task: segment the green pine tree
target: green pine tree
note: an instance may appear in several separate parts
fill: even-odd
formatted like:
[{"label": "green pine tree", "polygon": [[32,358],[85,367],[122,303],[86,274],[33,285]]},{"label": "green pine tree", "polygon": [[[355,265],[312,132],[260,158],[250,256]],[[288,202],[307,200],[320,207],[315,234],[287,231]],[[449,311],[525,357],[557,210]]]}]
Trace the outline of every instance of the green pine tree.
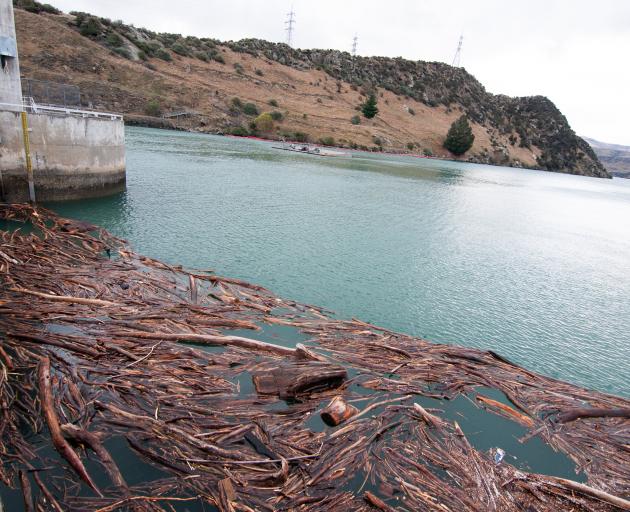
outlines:
[{"label": "green pine tree", "polygon": [[444,147],[452,153],[459,156],[463,154],[471,148],[475,138],[468,121],[465,115],[462,115],[461,117],[452,123],[444,143]]},{"label": "green pine tree", "polygon": [[375,117],[379,111],[377,107],[377,100],[375,94],[370,94],[368,98],[361,108],[363,114],[366,118],[371,119]]}]

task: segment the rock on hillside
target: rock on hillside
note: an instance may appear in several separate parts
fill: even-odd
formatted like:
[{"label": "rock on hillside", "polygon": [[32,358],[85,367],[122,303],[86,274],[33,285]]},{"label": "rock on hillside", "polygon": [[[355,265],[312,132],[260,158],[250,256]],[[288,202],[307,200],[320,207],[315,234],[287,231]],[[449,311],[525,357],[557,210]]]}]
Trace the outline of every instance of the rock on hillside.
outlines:
[{"label": "rock on hillside", "polygon": [[[610,177],[589,145],[573,133],[566,119],[549,99],[542,96],[515,98],[491,94],[467,71],[440,63],[378,57],[352,57],[349,53],[332,50],[297,50],[284,45],[253,39],[225,43],[212,39],[158,33],[82,13],[56,14],[53,10],[16,9],[16,22],[23,75],[32,78],[68,83],[81,87],[83,105],[123,112],[130,121],[148,122],[146,115],[157,117],[172,110],[192,112],[177,122],[178,127],[210,132],[257,134],[254,120],[258,112],[271,111],[275,125],[268,137],[311,141],[372,150],[405,151],[454,159],[442,146],[448,128],[463,112],[469,117],[475,137],[474,146],[461,158],[469,161],[535,168],[589,176]],[[360,116],[359,106],[372,91],[377,94],[379,115],[370,121]],[[13,0],[19,4],[27,0]]]}]

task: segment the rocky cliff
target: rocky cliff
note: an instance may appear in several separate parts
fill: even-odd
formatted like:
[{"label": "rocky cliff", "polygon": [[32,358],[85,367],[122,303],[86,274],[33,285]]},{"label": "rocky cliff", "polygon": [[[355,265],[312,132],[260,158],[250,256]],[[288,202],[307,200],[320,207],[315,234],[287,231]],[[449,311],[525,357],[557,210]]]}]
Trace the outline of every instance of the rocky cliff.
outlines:
[{"label": "rocky cliff", "polygon": [[[440,63],[378,57],[352,57],[349,53],[332,50],[297,50],[284,45],[253,39],[229,42],[154,32],[82,13],[63,14],[34,8],[15,10],[23,76],[75,84],[81,88],[83,105],[121,111],[131,119],[147,114],[156,117],[176,111],[188,112],[177,120],[180,127],[212,132],[257,133],[253,122],[258,112],[271,111],[276,122],[272,132],[259,135],[317,141],[341,146],[377,150],[405,151],[453,159],[441,145],[451,123],[463,113],[469,117],[475,134],[475,145],[461,158],[470,161],[536,168],[587,176],[610,177],[589,145],[574,133],[566,119],[550,100],[541,96],[518,98],[490,94],[467,70]],[[369,92],[377,93],[379,114],[373,121],[362,118],[357,110]]]}]

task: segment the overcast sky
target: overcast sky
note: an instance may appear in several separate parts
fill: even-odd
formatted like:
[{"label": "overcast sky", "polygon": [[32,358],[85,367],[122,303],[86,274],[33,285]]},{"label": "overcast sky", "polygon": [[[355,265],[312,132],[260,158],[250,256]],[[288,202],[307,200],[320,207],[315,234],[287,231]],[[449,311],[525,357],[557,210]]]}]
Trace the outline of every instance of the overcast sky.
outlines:
[{"label": "overcast sky", "polygon": [[516,96],[541,94],[549,97],[566,116],[576,133],[607,142],[630,145],[630,0],[532,0],[513,2],[502,0],[316,0],[177,0],[46,0],[64,11],[80,10],[155,30],[230,40],[253,37],[274,41],[285,41],[284,22],[292,4],[296,15],[294,46],[304,48],[332,48],[350,51],[354,34],[358,34],[358,53],[365,55],[401,56],[407,59],[452,62],[460,34],[464,35],[461,64],[492,92]]}]

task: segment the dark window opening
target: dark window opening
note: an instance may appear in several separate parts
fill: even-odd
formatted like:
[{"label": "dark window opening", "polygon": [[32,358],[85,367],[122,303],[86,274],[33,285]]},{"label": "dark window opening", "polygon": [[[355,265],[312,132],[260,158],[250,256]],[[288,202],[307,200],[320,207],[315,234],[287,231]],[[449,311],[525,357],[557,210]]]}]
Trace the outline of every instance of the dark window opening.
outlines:
[{"label": "dark window opening", "polygon": [[4,55],[0,55],[0,65],[2,70],[6,69],[6,68],[8,64],[8,57]]}]

